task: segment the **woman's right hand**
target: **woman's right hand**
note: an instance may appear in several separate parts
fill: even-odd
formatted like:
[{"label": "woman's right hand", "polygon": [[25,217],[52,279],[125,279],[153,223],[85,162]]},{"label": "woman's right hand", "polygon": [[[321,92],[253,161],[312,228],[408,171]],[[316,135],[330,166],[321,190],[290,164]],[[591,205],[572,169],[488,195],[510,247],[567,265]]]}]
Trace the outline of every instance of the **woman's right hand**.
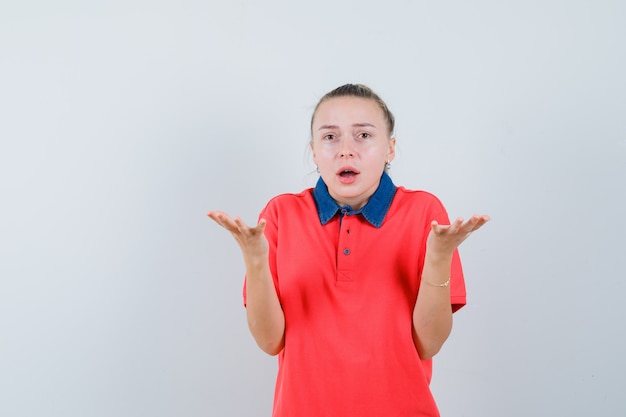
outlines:
[{"label": "woman's right hand", "polygon": [[266,219],[261,219],[255,227],[249,227],[238,217],[232,218],[225,213],[217,211],[209,211],[206,215],[231,233],[241,248],[246,266],[246,312],[249,328],[259,347],[268,354],[276,355],[284,348],[285,320],[270,270],[268,257],[269,251],[269,244],[264,234]]},{"label": "woman's right hand", "polygon": [[268,254],[268,243],[264,233],[266,223],[265,219],[261,219],[255,227],[249,227],[238,217],[231,218],[228,214],[220,211],[208,211],[207,216],[225,229],[228,230],[235,239],[240,247],[244,257],[246,264],[261,261],[266,261]]}]

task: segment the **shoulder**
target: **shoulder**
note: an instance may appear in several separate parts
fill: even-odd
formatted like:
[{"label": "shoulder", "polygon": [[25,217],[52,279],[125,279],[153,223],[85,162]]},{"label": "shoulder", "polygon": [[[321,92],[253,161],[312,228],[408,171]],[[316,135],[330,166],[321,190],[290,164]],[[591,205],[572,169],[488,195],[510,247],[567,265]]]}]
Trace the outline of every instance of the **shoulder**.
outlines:
[{"label": "shoulder", "polygon": [[433,219],[443,224],[447,224],[449,220],[447,212],[441,201],[433,194],[429,192],[421,190],[411,190],[398,186],[387,216],[386,221],[391,224],[399,222],[405,226],[409,224],[416,227],[420,230],[420,225],[428,228]]},{"label": "shoulder", "polygon": [[398,208],[409,208],[418,207],[422,209],[429,209],[433,211],[445,211],[444,206],[438,197],[428,191],[408,189],[402,186],[398,186],[396,190],[396,194],[392,205]]},{"label": "shoulder", "polygon": [[313,197],[313,189],[309,188],[297,193],[286,193],[278,195],[269,200],[269,201],[263,210],[262,215],[271,215],[276,216],[285,210],[290,212],[306,210],[310,208],[315,208],[315,203]]},{"label": "shoulder", "polygon": [[287,205],[300,204],[312,199],[312,195],[313,189],[309,188],[297,193],[287,193],[279,194],[268,201],[267,206],[283,206]]}]

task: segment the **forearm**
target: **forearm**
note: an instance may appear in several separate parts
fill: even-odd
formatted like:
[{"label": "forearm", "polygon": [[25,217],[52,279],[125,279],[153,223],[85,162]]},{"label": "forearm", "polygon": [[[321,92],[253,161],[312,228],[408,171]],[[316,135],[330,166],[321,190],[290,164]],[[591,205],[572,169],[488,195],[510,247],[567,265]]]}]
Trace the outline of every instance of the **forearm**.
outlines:
[{"label": "forearm", "polygon": [[246,285],[246,311],[249,328],[257,344],[262,350],[271,355],[276,355],[281,351],[284,345],[284,338],[285,324],[284,315],[275,288],[267,260],[265,259],[257,262],[246,261],[247,276]]},{"label": "forearm", "polygon": [[450,285],[440,286],[449,280],[452,256],[434,257],[427,253],[422,273],[420,287],[413,313],[414,342],[420,358],[429,359],[439,351],[451,332],[452,324],[452,311],[450,301]]}]

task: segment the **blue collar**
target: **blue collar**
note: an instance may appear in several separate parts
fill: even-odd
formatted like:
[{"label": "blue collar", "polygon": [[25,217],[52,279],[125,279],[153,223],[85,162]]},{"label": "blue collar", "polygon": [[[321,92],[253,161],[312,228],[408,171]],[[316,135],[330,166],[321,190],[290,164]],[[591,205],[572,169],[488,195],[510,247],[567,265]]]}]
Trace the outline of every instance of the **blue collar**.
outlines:
[{"label": "blue collar", "polygon": [[381,227],[384,219],[388,211],[396,191],[396,187],[386,172],[383,172],[378,188],[369,199],[365,206],[358,210],[354,210],[349,206],[339,206],[335,200],[330,195],[326,185],[320,177],[314,189],[313,194],[315,200],[320,221],[323,226],[327,223],[339,212],[350,215],[362,214],[367,221],[377,228]]}]

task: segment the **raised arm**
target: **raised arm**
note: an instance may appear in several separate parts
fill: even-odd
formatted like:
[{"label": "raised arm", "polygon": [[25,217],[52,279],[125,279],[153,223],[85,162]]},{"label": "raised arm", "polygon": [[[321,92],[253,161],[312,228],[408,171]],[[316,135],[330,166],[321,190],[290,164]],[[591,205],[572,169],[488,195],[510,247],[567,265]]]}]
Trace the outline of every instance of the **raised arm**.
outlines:
[{"label": "raised arm", "polygon": [[284,346],[285,318],[276,291],[270,270],[268,259],[268,243],[264,233],[266,222],[262,218],[255,227],[248,227],[239,217],[232,218],[225,213],[217,211],[208,211],[208,217],[230,232],[237,242],[242,252],[246,268],[246,311],[249,328],[258,346],[265,352],[271,355],[277,355]]},{"label": "raised arm", "polygon": [[434,220],[431,225],[431,230],[427,239],[426,251],[419,292],[413,313],[413,331],[414,341],[420,358],[429,359],[439,351],[451,332],[452,324],[452,311],[450,303],[450,274],[452,258],[455,249],[473,232],[477,230],[489,220],[489,216],[483,215],[474,215],[466,223],[460,218],[450,225],[440,225]]}]

